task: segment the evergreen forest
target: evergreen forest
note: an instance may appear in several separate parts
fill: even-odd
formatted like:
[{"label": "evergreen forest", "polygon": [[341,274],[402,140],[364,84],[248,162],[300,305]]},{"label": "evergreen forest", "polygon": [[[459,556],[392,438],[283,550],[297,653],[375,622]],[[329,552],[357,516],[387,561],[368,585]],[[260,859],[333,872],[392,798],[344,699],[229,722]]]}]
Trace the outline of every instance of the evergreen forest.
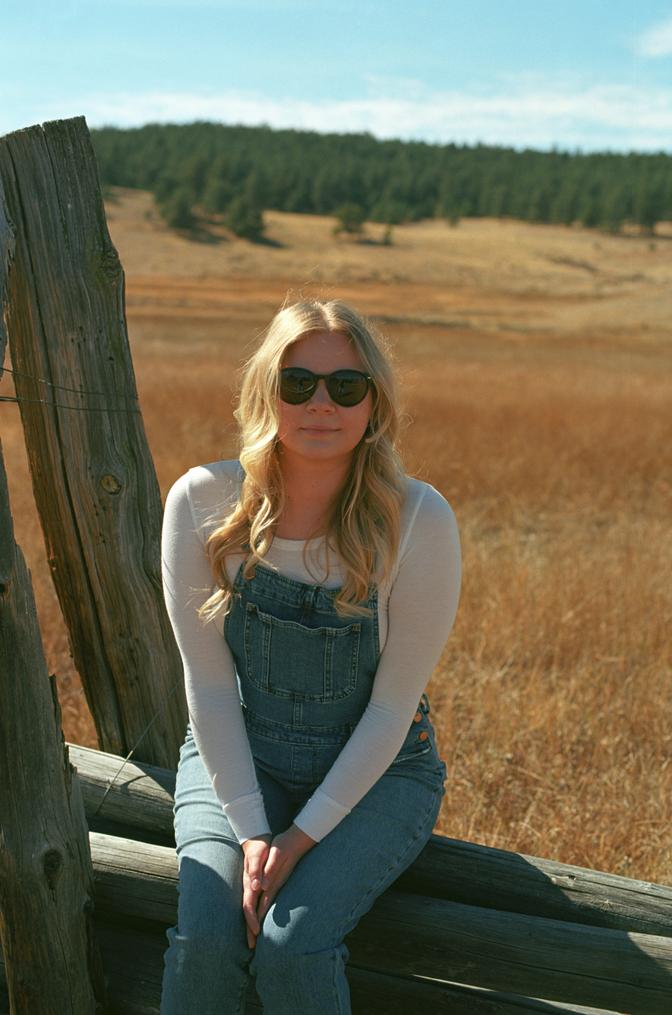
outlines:
[{"label": "evergreen forest", "polygon": [[153,124],[127,129],[108,127],[90,130],[103,187],[120,186],[152,191],[161,213],[171,227],[190,229],[201,215],[219,215],[236,234],[254,239],[262,237],[264,209],[326,215],[392,225],[429,218],[443,218],[455,226],[462,217],[507,217],[542,223],[577,224],[618,233],[627,222],[652,235],[658,222],[672,220],[672,156],[664,153],[587,153],[552,150],[547,152],[487,145],[433,144],[419,141],[379,140],[368,133],[345,134],[224,124],[202,121],[184,125]]}]

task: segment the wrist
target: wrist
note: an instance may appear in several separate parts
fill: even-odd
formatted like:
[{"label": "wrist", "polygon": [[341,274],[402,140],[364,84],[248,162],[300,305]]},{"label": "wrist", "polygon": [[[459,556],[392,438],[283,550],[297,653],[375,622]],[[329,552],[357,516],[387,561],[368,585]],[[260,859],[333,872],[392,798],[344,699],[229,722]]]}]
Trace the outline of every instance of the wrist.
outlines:
[{"label": "wrist", "polygon": [[298,826],[292,822],[290,829],[294,840],[299,848],[303,851],[307,851],[317,844],[315,840],[306,833]]},{"label": "wrist", "polygon": [[271,834],[263,834],[250,837],[244,840],[240,844],[244,852],[256,846],[260,843],[270,845],[271,841]]}]

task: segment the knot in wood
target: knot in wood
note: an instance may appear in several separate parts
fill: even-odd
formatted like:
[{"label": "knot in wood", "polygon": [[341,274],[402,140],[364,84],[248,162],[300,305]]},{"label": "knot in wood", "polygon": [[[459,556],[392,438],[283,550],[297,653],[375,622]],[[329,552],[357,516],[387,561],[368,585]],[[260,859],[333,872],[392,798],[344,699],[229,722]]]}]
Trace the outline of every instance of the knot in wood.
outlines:
[{"label": "knot in wood", "polygon": [[63,862],[62,853],[57,849],[53,848],[46,851],[42,860],[44,874],[48,885],[51,890],[54,890],[58,879]]},{"label": "knot in wood", "polygon": [[100,483],[101,487],[108,493],[112,494],[116,494],[121,490],[122,486],[119,480],[113,474],[106,474],[101,478]]},{"label": "knot in wood", "polygon": [[110,282],[116,282],[120,276],[121,270],[121,263],[117,251],[113,246],[108,246],[101,252],[99,262],[102,275]]}]

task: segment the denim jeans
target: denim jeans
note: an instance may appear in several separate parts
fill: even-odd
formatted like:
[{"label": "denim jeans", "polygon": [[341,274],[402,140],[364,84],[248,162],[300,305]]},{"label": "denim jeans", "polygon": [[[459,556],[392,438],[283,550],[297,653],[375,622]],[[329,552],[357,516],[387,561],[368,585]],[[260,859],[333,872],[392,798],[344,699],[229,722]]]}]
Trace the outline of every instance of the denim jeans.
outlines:
[{"label": "denim jeans", "polygon": [[[299,861],[267,912],[254,950],[248,947],[242,905],[243,852],[217,798],[189,727],[180,751],[174,805],[176,848],[179,868],[177,925],[166,930],[161,1015],[243,1015],[250,974],[267,1015],[349,1015],[351,1008],[345,965],[350,954],[344,940],[378,897],[418,856],[433,831],[444,792],[445,766],[438,753],[425,694],[396,759],[343,820]],[[284,831],[323,778],[350,735],[368,699],[378,657],[376,609],[365,619],[340,618],[333,609],[333,591],[284,577],[260,566],[255,577],[244,582],[239,571],[234,588],[237,594],[225,624],[225,635],[235,658],[250,745],[272,835]],[[376,589],[372,586],[368,603],[376,607]]]}]

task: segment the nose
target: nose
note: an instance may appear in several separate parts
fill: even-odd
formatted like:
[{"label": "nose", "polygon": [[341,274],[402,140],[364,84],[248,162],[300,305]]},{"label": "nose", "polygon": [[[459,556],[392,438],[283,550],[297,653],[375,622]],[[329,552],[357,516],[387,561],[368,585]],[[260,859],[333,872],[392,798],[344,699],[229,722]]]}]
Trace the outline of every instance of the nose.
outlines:
[{"label": "nose", "polygon": [[333,406],[334,404],[329,394],[325,381],[322,377],[317,383],[316,389],[307,404],[310,406],[314,405],[320,407],[329,406]]}]

